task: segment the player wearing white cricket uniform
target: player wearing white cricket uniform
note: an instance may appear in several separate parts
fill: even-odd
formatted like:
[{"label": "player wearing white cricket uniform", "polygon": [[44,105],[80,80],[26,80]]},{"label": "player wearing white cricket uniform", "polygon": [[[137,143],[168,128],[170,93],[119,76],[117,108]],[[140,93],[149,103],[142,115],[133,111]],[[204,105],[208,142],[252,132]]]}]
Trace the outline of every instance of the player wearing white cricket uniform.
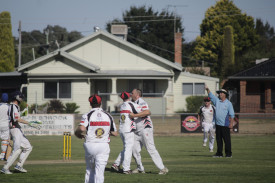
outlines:
[{"label": "player wearing white cricket uniform", "polygon": [[2,169],[1,172],[7,174],[12,174],[9,170],[10,167],[18,157],[19,155],[19,159],[18,162],[14,168],[16,170],[20,172],[25,173],[28,171],[23,168],[24,164],[29,155],[32,150],[32,146],[28,140],[24,135],[21,130],[21,125],[20,127],[19,122],[24,124],[28,124],[30,123],[20,118],[20,107],[18,106],[23,99],[23,96],[21,92],[15,92],[13,95],[12,99],[12,103],[10,104],[9,111],[11,129],[10,130],[13,142],[13,150],[6,163]]},{"label": "player wearing white cricket uniform", "polygon": [[[117,135],[116,128],[113,118],[110,114],[104,111],[100,108],[101,102],[101,97],[97,95],[93,95],[88,99],[92,107],[91,111],[88,113],[83,115],[80,123],[75,133],[78,138],[85,138],[84,146],[85,154],[86,166],[85,183],[100,183],[104,182],[104,173],[107,162],[109,157],[110,149],[109,145],[110,139],[110,134],[115,136]],[[82,134],[86,132],[86,136]]]},{"label": "player wearing white cricket uniform", "polygon": [[211,101],[209,97],[205,97],[204,99],[205,105],[200,107],[198,118],[202,123],[203,133],[204,133],[203,140],[203,145],[205,148],[208,138],[208,133],[209,135],[209,148],[210,152],[213,152],[215,137],[215,117],[214,119],[215,112],[215,108],[212,104],[211,106]]},{"label": "player wearing white cricket uniform", "polygon": [[[141,161],[141,156],[140,154],[143,144],[150,155],[153,161],[157,167],[160,171],[159,174],[164,174],[168,173],[168,169],[164,166],[162,159],[159,154],[155,146],[154,141],[153,128],[153,124],[151,119],[149,115],[145,116],[141,113],[137,114],[131,113],[130,116],[131,118],[138,117],[140,117],[136,120],[135,120],[137,127],[135,134],[135,141],[133,149],[133,155],[135,160],[137,164],[137,169],[132,172],[135,173],[144,173],[144,168]],[[141,98],[142,94],[141,90],[135,88],[132,92],[132,97],[133,101],[142,107],[142,110],[146,111],[150,111],[149,108],[148,104]]]},{"label": "player wearing white cricket uniform", "polygon": [[8,102],[8,95],[7,93],[3,93],[1,98],[0,109],[0,133],[1,145],[1,149],[0,160],[4,160],[8,145],[9,145],[10,132],[9,125],[9,117],[8,113],[9,105],[7,102]]},{"label": "player wearing white cricket uniform", "polygon": [[134,143],[134,132],[136,128],[136,125],[133,118],[132,120],[129,116],[130,112],[136,113],[140,113],[142,108],[138,105],[130,101],[130,94],[126,92],[121,92],[121,97],[124,101],[120,108],[120,126],[119,131],[123,144],[123,149],[119,154],[117,158],[112,166],[112,169],[119,171],[119,166],[122,162],[123,169],[123,173],[126,174],[131,174],[130,163],[131,163],[132,151]]}]

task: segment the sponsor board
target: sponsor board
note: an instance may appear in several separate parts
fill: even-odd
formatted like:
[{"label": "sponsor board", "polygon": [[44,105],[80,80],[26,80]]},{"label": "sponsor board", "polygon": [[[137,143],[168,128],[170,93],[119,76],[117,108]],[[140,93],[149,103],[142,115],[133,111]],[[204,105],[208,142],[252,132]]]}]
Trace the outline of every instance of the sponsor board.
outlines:
[{"label": "sponsor board", "polygon": [[28,114],[28,116],[25,116],[21,118],[27,121],[35,121],[39,120],[42,121],[42,126],[40,130],[38,130],[34,128],[24,124],[20,123],[21,129],[23,131],[24,135],[63,135],[63,132],[69,132],[74,133],[74,115],[72,114]]},{"label": "sponsor board", "polygon": [[185,114],[181,115],[181,132],[184,133],[201,133],[201,126],[199,120],[198,122],[197,114],[193,113],[195,114]]}]

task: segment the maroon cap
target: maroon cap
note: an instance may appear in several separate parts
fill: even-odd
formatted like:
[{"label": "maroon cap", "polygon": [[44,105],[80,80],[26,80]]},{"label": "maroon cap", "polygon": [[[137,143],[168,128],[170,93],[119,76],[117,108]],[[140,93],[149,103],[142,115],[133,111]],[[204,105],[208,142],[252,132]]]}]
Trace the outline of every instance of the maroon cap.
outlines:
[{"label": "maroon cap", "polygon": [[204,101],[211,101],[210,97],[204,97]]},{"label": "maroon cap", "polygon": [[127,92],[122,92],[120,97],[124,100],[125,99],[129,99],[130,98],[130,94]]},{"label": "maroon cap", "polygon": [[89,102],[92,104],[101,104],[101,102],[102,98],[96,94],[93,95],[89,97]]}]

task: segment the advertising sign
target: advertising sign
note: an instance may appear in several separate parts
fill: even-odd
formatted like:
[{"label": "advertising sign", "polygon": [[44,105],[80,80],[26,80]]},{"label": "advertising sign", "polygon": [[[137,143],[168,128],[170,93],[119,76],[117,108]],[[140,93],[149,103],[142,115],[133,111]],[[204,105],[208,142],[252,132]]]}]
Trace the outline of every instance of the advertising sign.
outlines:
[{"label": "advertising sign", "polygon": [[28,121],[40,121],[42,122],[41,127],[41,129],[39,130],[28,125],[27,125],[20,123],[21,128],[24,134],[27,135],[63,135],[63,132],[69,132],[74,133],[74,115],[72,114],[28,114],[28,116],[21,117],[25,120]]},{"label": "advertising sign", "polygon": [[197,114],[193,113],[195,114],[182,114],[181,117],[181,132],[184,133],[199,133],[203,132],[201,130],[201,125],[199,120],[198,122]]}]

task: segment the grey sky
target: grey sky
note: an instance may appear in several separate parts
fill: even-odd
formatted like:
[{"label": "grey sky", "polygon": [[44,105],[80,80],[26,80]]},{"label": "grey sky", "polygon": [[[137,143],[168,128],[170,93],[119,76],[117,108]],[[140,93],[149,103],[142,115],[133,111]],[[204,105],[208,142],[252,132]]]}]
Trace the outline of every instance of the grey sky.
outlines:
[{"label": "grey sky", "polygon": [[[155,11],[160,11],[167,8],[171,11],[176,10],[177,15],[181,16],[183,25],[185,29],[184,33],[184,37],[187,42],[194,40],[200,33],[199,26],[204,18],[204,14],[207,9],[215,4],[217,0],[101,0],[97,1],[93,0],[0,0],[0,12],[4,11],[8,11],[11,13],[12,21],[12,26],[13,36],[18,37],[18,31],[17,33],[19,19],[22,23],[22,31],[43,30],[48,25],[58,25],[64,27],[69,31],[75,30],[80,32],[84,35],[90,35],[93,31],[93,27],[97,26],[104,29],[107,22],[117,18],[121,19],[123,11],[129,10],[130,6],[142,6],[140,5],[152,6]],[[261,18],[264,22],[268,21],[271,26],[275,27],[275,0],[234,0],[235,5],[242,10],[242,11],[255,18]],[[173,9],[175,5],[177,9]]]}]

